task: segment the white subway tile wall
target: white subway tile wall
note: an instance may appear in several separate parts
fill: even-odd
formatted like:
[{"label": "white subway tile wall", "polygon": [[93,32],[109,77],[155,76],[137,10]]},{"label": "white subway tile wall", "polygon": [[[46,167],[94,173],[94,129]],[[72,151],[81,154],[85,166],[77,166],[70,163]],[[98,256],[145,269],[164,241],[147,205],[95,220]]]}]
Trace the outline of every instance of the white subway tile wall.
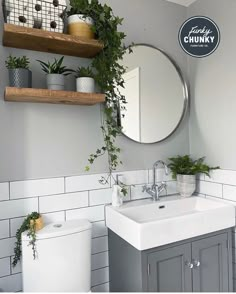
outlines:
[{"label": "white subway tile wall", "polygon": [[88,206],[88,193],[87,191],[85,192],[71,193],[58,195],[42,197],[39,198],[39,208],[40,212],[45,213],[64,210],[86,207]]},{"label": "white subway tile wall", "polygon": [[0,201],[9,200],[9,183],[0,183]]},{"label": "white subway tile wall", "polygon": [[[87,218],[92,222],[92,291],[97,292],[105,292],[109,291],[109,272],[108,249],[108,231],[105,225],[104,205],[111,203],[112,185],[109,180],[104,186],[98,182],[102,177],[107,178],[106,174],[89,175],[22,181],[16,181],[4,183],[0,183],[0,291],[6,291],[14,292],[22,290],[21,271],[21,264],[18,264],[14,269],[11,265],[14,247],[16,231],[20,226],[25,216],[33,211],[39,211],[43,216],[45,223],[64,221],[72,219]],[[131,194],[131,185],[139,185],[140,194],[138,198],[145,198],[149,196],[141,192],[142,184],[148,183],[148,170],[122,172],[122,176],[121,180],[128,185],[128,195],[125,200],[130,200]],[[133,200],[135,198],[133,191]]]},{"label": "white subway tile wall", "polygon": [[2,277],[10,275],[11,271],[10,259],[11,258],[8,257],[0,259],[0,277]]},{"label": "white subway tile wall", "polygon": [[222,198],[222,192],[223,188],[222,184],[214,183],[213,182],[199,181],[198,190],[198,192],[202,194],[211,195],[215,197]]},{"label": "white subway tile wall", "polygon": [[[72,219],[87,218],[92,222],[92,292],[109,292],[109,269],[107,229],[105,225],[104,205],[111,203],[112,183],[108,182],[105,186],[99,183],[100,177],[106,177],[106,174],[89,175],[56,178],[4,183],[0,184],[0,291],[9,292],[16,292],[22,290],[21,264],[12,269],[11,262],[13,253],[16,231],[21,224],[24,217],[29,213],[33,211],[38,211],[43,214],[45,223],[63,221]],[[199,177],[198,186],[198,192],[200,197],[213,197],[218,200],[229,201],[236,204],[236,171],[217,170],[213,172],[211,178],[203,176]],[[142,191],[143,184],[152,184],[153,179],[152,170],[140,170],[117,173],[122,175],[119,179],[129,186],[129,194],[126,200],[132,200],[146,198],[150,196]],[[172,180],[171,176],[164,176],[163,168],[157,171],[157,181],[160,182],[163,180],[167,181],[167,191],[163,191],[163,195],[170,195],[176,193],[176,182]],[[234,262],[236,268],[236,256]],[[234,282],[236,285],[236,274]]]},{"label": "white subway tile wall", "polygon": [[64,178],[54,178],[50,179],[46,179],[34,180],[23,181],[11,182],[10,185],[10,199],[28,198],[31,197],[40,196],[51,195],[55,194],[64,193],[65,188],[64,185]]},{"label": "white subway tile wall", "polygon": [[10,229],[9,220],[2,220],[4,221],[0,221],[0,239],[7,238],[10,236]]},{"label": "white subway tile wall", "polygon": [[88,175],[78,176],[66,177],[65,182],[66,188],[65,186],[66,192],[74,192],[100,189],[104,188],[110,188],[110,181],[109,181],[103,185],[98,181],[102,179],[102,178],[106,179],[107,178],[107,174],[97,174],[93,175]]}]

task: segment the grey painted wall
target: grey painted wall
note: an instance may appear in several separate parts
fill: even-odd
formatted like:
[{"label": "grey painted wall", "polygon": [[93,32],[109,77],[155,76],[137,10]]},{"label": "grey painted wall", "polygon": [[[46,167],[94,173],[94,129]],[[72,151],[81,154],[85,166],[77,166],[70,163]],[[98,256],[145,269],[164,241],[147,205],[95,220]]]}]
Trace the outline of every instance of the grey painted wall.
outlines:
[{"label": "grey painted wall", "polygon": [[[19,56],[25,54],[31,58],[34,75],[33,87],[40,87],[45,86],[45,77],[35,59],[47,60],[52,58],[56,55],[8,48],[0,46],[0,68],[1,72],[0,85],[0,132],[1,136],[0,153],[0,181],[4,181],[37,178],[43,178],[84,173],[84,167],[87,163],[88,155],[101,146],[103,141],[100,129],[100,106],[87,107],[39,104],[28,104],[3,102],[3,96],[4,88],[8,83],[7,69],[5,67],[4,62],[9,53]],[[187,66],[187,58],[180,48],[177,37],[178,29],[186,18],[187,8],[161,0],[135,0],[123,1],[111,0],[106,2],[113,7],[115,14],[125,18],[123,29],[128,36],[126,43],[139,42],[155,45],[163,49],[174,58],[185,73]],[[156,159],[166,159],[169,155],[189,153],[189,141],[187,119],[178,130],[171,138],[162,143],[150,145],[139,145],[122,136],[117,140],[123,150],[122,157],[124,164],[121,169],[128,170],[149,168]],[[88,60],[70,57],[66,57],[65,61],[67,65],[75,68],[80,64],[88,63]],[[103,172],[107,169],[106,158],[102,158],[94,166],[91,172]],[[0,18],[0,38],[2,38],[3,17],[1,13]],[[73,88],[73,79],[69,78],[70,88]]]},{"label": "grey painted wall", "polygon": [[199,0],[188,8],[188,16],[199,15],[204,15],[213,19],[219,26],[221,33],[221,42],[219,47],[214,54],[206,58],[200,59],[196,59],[189,57],[189,74],[191,82],[192,96],[190,128],[190,149],[192,154],[196,156],[201,156],[206,155],[209,163],[220,166],[225,169],[236,169],[236,158],[235,154],[236,146],[236,117],[235,113],[236,105],[236,71],[235,62],[236,42],[234,37],[235,33],[236,19],[235,20],[236,0]]}]

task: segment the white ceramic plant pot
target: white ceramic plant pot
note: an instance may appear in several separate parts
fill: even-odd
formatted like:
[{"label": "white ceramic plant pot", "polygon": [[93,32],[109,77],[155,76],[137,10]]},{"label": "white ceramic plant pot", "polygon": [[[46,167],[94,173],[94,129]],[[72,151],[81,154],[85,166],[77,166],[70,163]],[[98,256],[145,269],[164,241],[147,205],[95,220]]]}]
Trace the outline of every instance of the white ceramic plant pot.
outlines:
[{"label": "white ceramic plant pot", "polygon": [[65,79],[64,75],[60,74],[48,74],[47,77],[47,85],[48,89],[53,90],[64,90],[65,86]]},{"label": "white ceramic plant pot", "polygon": [[84,15],[80,14],[76,14],[68,17],[68,33],[71,35],[73,35],[89,39],[94,39],[94,33],[91,28],[94,23],[93,19],[90,17],[85,17]]},{"label": "white ceramic plant pot", "polygon": [[184,198],[192,196],[196,189],[196,176],[194,175],[177,175],[177,190],[180,194],[182,198],[183,196]]},{"label": "white ceramic plant pot", "polygon": [[95,91],[95,80],[93,78],[85,77],[81,77],[76,79],[76,86],[77,92],[90,93],[94,93]]}]

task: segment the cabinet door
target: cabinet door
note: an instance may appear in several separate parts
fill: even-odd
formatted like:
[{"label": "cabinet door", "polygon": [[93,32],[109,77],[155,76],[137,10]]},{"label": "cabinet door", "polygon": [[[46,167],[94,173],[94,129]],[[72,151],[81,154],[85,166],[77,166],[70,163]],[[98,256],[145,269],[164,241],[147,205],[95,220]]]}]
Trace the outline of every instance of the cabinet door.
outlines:
[{"label": "cabinet door", "polygon": [[228,242],[228,237],[227,232],[219,235],[196,241],[192,243],[192,255],[193,261],[191,262],[195,263],[193,270],[193,292],[229,292],[229,265]]},{"label": "cabinet door", "polygon": [[191,272],[192,270],[187,264],[191,262],[191,244],[187,243],[182,245],[171,248],[164,249],[153,253],[148,254],[148,292],[192,292],[192,279]]}]

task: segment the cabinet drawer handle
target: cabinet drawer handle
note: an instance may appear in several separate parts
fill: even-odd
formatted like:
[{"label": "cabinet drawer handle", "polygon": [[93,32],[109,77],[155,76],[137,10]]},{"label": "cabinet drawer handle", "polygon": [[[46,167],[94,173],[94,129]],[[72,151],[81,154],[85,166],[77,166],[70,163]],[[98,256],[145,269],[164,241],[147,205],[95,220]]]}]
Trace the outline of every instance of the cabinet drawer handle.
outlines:
[{"label": "cabinet drawer handle", "polygon": [[190,268],[191,269],[193,269],[194,266],[193,263],[186,261],[186,266]]},{"label": "cabinet drawer handle", "polygon": [[201,264],[199,260],[193,260],[193,265],[196,267],[200,267]]}]

